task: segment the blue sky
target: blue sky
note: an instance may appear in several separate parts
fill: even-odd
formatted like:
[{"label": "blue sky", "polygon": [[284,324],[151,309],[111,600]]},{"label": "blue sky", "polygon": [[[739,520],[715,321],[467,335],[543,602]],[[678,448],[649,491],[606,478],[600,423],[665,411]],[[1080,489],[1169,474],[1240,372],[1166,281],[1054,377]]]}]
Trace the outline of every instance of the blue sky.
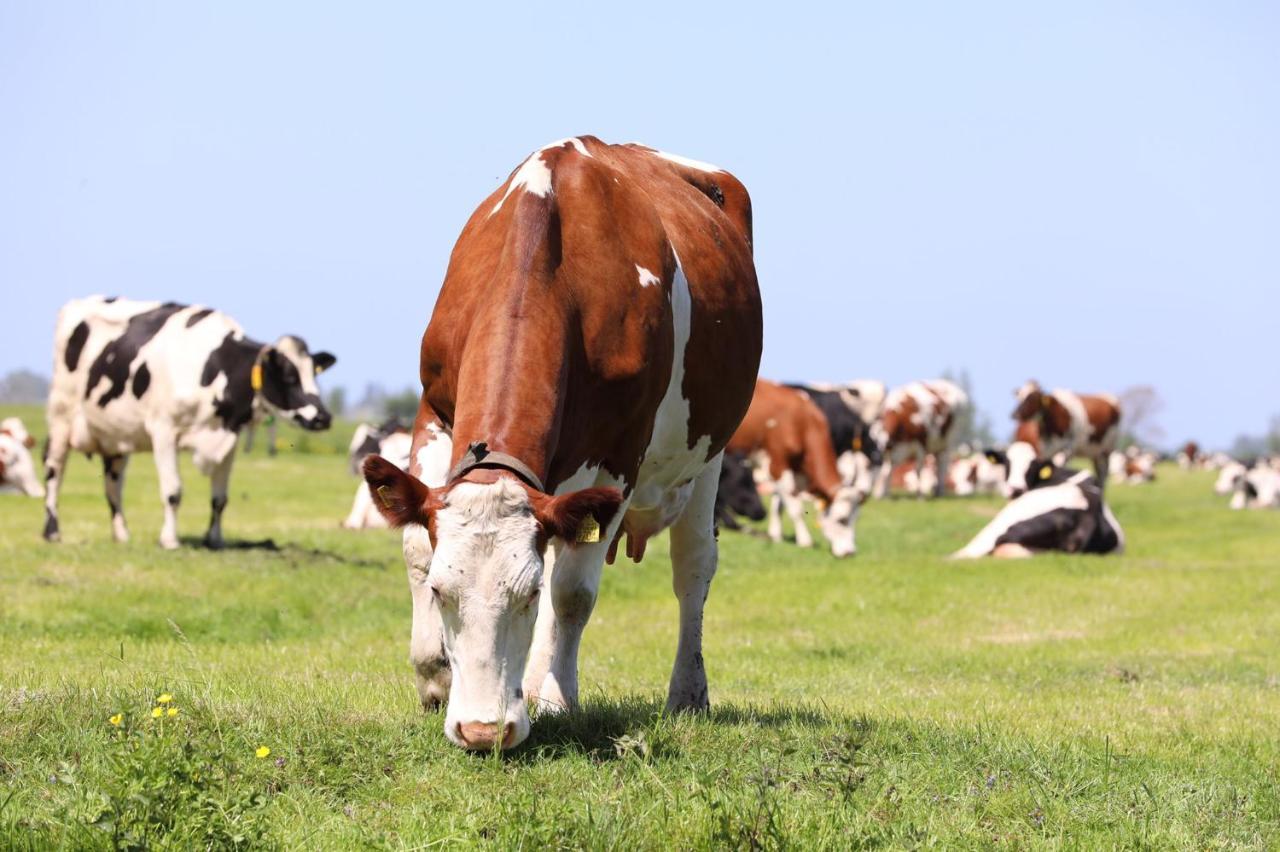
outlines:
[{"label": "blue sky", "polygon": [[0,274],[7,310],[0,346],[0,372],[23,366],[49,373],[53,317],[62,301],[93,292],[206,303],[229,312],[260,340],[293,331],[340,357],[326,384],[405,386],[416,380],[416,354],[454,239],[469,213],[534,147],[563,136],[590,132],[608,141],[639,141],[730,168],[749,186],[755,206],[757,264],[765,301],[764,375],[788,379],[884,378],[891,384],[967,367],[980,405],[1004,432],[1013,388],[1029,377],[1089,392],[1150,382],[1161,390],[1169,444],[1191,437],[1218,447],[1280,412],[1280,345],[1280,5],[1265,3],[878,4],[773,4],[759,12],[738,4],[553,4],[79,3],[13,0],[0,5]]}]

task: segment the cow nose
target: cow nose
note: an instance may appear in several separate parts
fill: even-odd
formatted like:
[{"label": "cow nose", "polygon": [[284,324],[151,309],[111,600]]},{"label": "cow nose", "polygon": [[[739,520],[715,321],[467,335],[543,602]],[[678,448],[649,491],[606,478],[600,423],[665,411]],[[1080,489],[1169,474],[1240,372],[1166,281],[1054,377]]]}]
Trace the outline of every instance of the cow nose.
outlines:
[{"label": "cow nose", "polygon": [[319,411],[313,421],[317,429],[327,429],[331,424],[332,416],[326,411]]},{"label": "cow nose", "polygon": [[[497,741],[499,729],[498,724],[471,722],[458,724],[457,734],[466,749],[473,750],[491,750]],[[508,722],[504,725],[501,748],[509,748],[514,740],[516,729],[515,722]]]}]

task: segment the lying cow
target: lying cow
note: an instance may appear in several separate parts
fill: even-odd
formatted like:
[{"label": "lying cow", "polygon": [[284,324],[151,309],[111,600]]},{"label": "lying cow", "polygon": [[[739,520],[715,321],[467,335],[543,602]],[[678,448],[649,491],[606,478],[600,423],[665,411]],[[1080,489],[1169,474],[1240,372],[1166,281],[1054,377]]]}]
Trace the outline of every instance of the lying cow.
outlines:
[{"label": "lying cow", "polygon": [[1280,507],[1280,473],[1263,458],[1249,465],[1233,460],[1222,467],[1214,487],[1215,493],[1222,495],[1232,494],[1230,508],[1236,510]]},{"label": "lying cow", "polygon": [[797,544],[802,547],[813,547],[813,540],[804,518],[803,495],[809,494],[826,504],[819,514],[819,524],[834,556],[841,557],[856,553],[855,525],[861,504],[870,488],[870,482],[846,484],[839,471],[828,422],[809,395],[760,378],[757,382],[749,410],[728,445],[729,450],[747,455],[772,486],[769,510],[768,535],[775,542],[782,541],[782,526],[779,508],[784,506],[793,521]]},{"label": "lying cow", "polygon": [[[650,538],[669,526],[673,584],[680,610],[679,642],[667,697],[668,711],[699,710],[710,704],[702,651],[703,608],[717,564],[714,507],[723,449],[749,407],[761,351],[762,310],[752,257],[750,197],[738,179],[716,167],[635,145],[608,145],[592,137],[576,137],[536,150],[470,217],[455,247],[421,350],[422,396],[414,425],[409,474],[375,455],[364,462],[366,479],[385,518],[402,527],[414,614],[411,653],[424,706],[448,700],[444,731],[449,740],[467,749],[511,748],[530,732],[526,699],[549,709],[574,707],[579,699],[577,652],[599,588],[603,564],[626,537],[626,554],[639,561]],[[545,573],[543,552],[555,548],[554,569]],[[453,436],[450,453],[436,438],[442,431]]]},{"label": "lying cow", "polygon": [[210,308],[167,303],[131,301],[97,296],[68,302],[59,314],[55,337],[54,370],[47,410],[49,433],[46,456],[46,540],[59,540],[58,495],[69,451],[102,455],[106,496],[116,541],[129,539],[121,503],[125,470],[130,453],[150,450],[154,453],[165,515],[159,543],[166,548],[177,548],[177,511],[182,497],[177,451],[192,448],[197,468],[212,478],[212,518],[205,541],[212,548],[222,546],[221,517],[227,503],[228,483],[239,434],[243,428],[271,411],[309,430],[327,430],[331,419],[320,398],[314,375],[336,362],[328,352],[311,353],[303,339],[287,335],[268,345],[248,339],[235,320]]},{"label": "lying cow", "polygon": [[[1014,393],[1018,403],[1011,417],[1020,424],[1017,440],[1024,440],[1036,447],[1038,457],[1052,459],[1060,465],[1076,455],[1091,460],[1094,464],[1097,482],[1104,488],[1108,477],[1110,453],[1115,449],[1120,430],[1121,409],[1117,398],[1108,394],[1085,395],[1062,389],[1046,392],[1034,381],[1028,381]],[[1026,489],[1025,470],[1010,469],[1010,489],[1016,493]],[[1034,424],[1036,441],[1029,440],[1030,425]]]},{"label": "lying cow", "polygon": [[1102,554],[1123,552],[1124,534],[1104,500],[1103,493],[1095,478],[1088,473],[1058,468],[1049,460],[1036,460],[1029,468],[1029,490],[1009,502],[964,548],[954,554],[952,558],[977,558],[990,555],[1000,558],[1025,557],[1047,551]]},{"label": "lying cow", "polygon": [[1123,451],[1114,451],[1110,454],[1109,465],[1111,479],[1118,483],[1139,484],[1155,481],[1155,467],[1159,456],[1149,451],[1144,451],[1134,445]]},{"label": "lying cow", "polygon": [[752,470],[743,456],[737,453],[726,451],[722,463],[715,504],[715,515],[718,526],[735,531],[741,528],[737,518],[744,517],[754,521],[764,520],[766,512],[756,485]]},{"label": "lying cow", "polygon": [[[368,424],[360,424],[355,433],[351,444],[350,461],[354,469],[361,472],[364,459],[377,454],[403,470],[408,470],[412,439],[407,429],[373,427]],[[351,510],[340,526],[347,529],[385,529],[389,525],[375,505],[366,484],[362,482],[356,489]],[[442,435],[440,440],[448,442],[448,437]]]},{"label": "lying cow", "polygon": [[30,497],[44,497],[45,491],[38,479],[30,451],[36,443],[19,417],[9,417],[0,422],[0,493],[11,492],[18,492]]},{"label": "lying cow", "polygon": [[[957,415],[970,404],[967,395],[956,383],[942,379],[909,383],[893,390],[887,397],[880,420],[871,427],[871,432],[883,455],[883,460],[874,490],[875,496],[884,497],[889,491],[893,466],[912,458],[916,463],[915,492],[919,497],[942,494],[944,477],[938,476],[936,470],[946,471],[949,467]],[[922,476],[928,454],[934,456],[935,472],[930,478]]]},{"label": "lying cow", "polygon": [[1007,477],[1005,466],[1001,461],[1002,454],[997,451],[981,452],[972,451],[953,461],[947,479],[947,487],[957,496],[985,495],[1002,493]]}]

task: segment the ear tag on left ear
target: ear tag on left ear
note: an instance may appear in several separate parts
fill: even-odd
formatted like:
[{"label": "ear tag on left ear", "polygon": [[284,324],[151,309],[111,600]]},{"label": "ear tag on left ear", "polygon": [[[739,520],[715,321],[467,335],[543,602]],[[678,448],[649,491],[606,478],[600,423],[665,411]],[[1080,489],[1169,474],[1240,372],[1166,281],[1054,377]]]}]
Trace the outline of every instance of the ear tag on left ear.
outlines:
[{"label": "ear tag on left ear", "polygon": [[315,365],[314,368],[314,375],[318,375],[324,372],[325,368],[323,366]]},{"label": "ear tag on left ear", "polygon": [[601,537],[601,529],[599,524],[593,515],[587,515],[583,520],[576,534],[576,542],[581,543],[595,543],[600,541]]},{"label": "ear tag on left ear", "polygon": [[1040,472],[1039,477],[1040,479],[1045,480],[1049,479],[1052,475],[1052,469],[1049,467],[1043,467]]},{"label": "ear tag on left ear", "polygon": [[1047,396],[1041,396],[1041,404],[1043,408],[1049,408],[1051,404],[1051,399]]},{"label": "ear tag on left ear", "polygon": [[386,485],[381,485],[377,487],[376,492],[379,498],[385,507],[389,509],[394,507],[390,488]]},{"label": "ear tag on left ear", "polygon": [[263,386],[263,376],[261,364],[254,364],[252,368],[250,378],[251,388],[255,391],[260,391]]},{"label": "ear tag on left ear", "polygon": [[853,439],[852,448],[855,452],[861,451],[862,447],[862,439],[860,436]]}]

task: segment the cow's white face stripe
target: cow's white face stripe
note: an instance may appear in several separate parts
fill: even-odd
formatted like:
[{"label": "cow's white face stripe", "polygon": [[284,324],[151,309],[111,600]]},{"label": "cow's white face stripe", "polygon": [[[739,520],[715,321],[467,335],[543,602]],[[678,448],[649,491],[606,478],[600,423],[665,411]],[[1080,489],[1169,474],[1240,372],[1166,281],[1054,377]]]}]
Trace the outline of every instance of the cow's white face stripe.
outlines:
[{"label": "cow's white face stripe", "polygon": [[1009,467],[1005,491],[1008,497],[1027,490],[1028,486],[1026,477],[1031,464],[1036,458],[1036,451],[1029,443],[1019,441],[1010,445],[1006,451]]}]

